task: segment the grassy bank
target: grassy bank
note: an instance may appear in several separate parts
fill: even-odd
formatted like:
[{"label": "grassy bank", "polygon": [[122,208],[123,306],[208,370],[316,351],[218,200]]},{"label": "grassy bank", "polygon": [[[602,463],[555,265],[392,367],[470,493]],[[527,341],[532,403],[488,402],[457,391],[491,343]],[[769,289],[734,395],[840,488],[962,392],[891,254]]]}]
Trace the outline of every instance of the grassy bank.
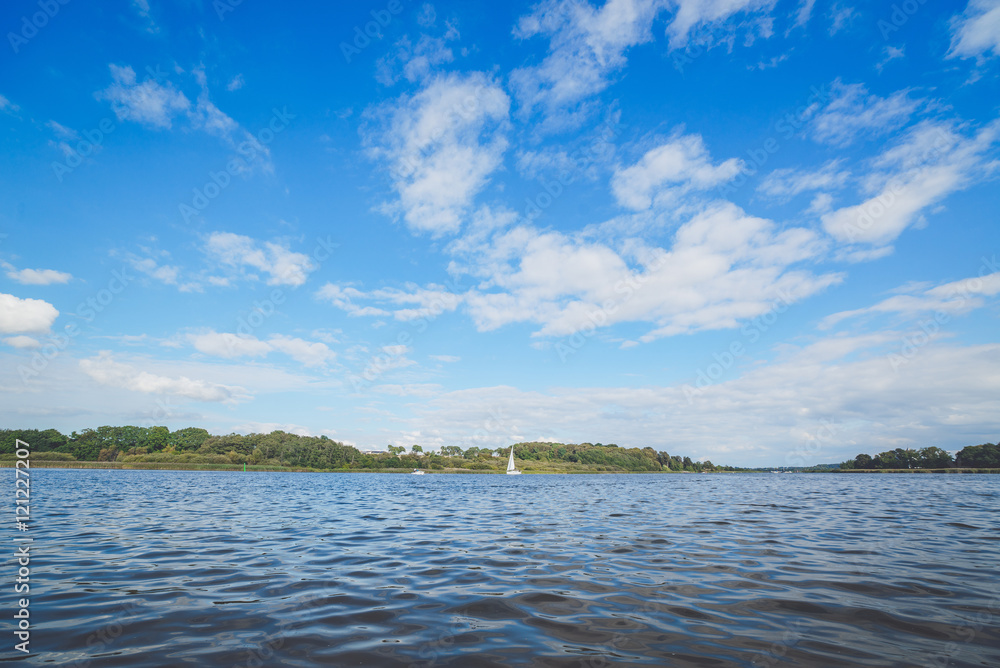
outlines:
[{"label": "grassy bank", "polygon": [[867,474],[893,473],[900,474],[975,474],[979,473],[992,474],[996,474],[1000,473],[1000,468],[956,468],[918,469],[858,469],[840,470],[830,471],[834,473]]}]

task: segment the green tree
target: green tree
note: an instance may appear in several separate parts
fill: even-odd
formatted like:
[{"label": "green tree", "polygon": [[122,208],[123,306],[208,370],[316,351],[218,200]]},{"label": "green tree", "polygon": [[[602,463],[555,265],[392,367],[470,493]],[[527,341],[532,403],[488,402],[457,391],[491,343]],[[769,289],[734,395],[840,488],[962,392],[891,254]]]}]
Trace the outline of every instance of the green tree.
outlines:
[{"label": "green tree", "polygon": [[921,449],[918,454],[917,461],[917,466],[920,468],[936,469],[949,467],[954,464],[954,460],[950,453],[938,447],[932,446]]},{"label": "green tree", "polygon": [[1000,468],[1000,444],[990,444],[989,443],[976,446],[967,446],[958,452],[956,458],[956,464],[961,467],[974,468]]},{"label": "green tree", "polygon": [[862,453],[856,456],[854,462],[854,469],[871,469],[875,468],[873,459],[870,455]]}]

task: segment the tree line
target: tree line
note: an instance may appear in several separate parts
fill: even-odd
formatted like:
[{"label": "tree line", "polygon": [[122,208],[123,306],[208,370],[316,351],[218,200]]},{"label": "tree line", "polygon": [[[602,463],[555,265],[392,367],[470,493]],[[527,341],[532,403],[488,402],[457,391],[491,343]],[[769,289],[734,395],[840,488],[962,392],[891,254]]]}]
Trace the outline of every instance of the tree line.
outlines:
[{"label": "tree line", "polygon": [[[475,470],[502,470],[511,445],[498,448],[444,446],[437,452],[425,452],[421,445],[412,445],[408,453],[405,447],[389,445],[386,452],[367,453],[324,436],[301,436],[281,431],[264,434],[211,435],[207,430],[193,427],[171,431],[166,427],[102,426],[65,435],[56,430],[0,430],[0,457],[15,452],[15,438],[29,442],[34,459],[56,461],[91,461],[133,463],[146,462],[200,464],[241,464],[319,469],[456,468]],[[697,472],[741,469],[694,461],[690,457],[674,455],[651,448],[626,448],[613,444],[591,443],[569,444],[545,442],[528,442],[514,445],[515,457],[523,463],[537,462],[542,469],[546,463],[580,464],[596,470]]]},{"label": "tree line", "polygon": [[959,468],[1000,468],[1000,444],[985,444],[964,447],[953,457],[949,452],[934,446],[923,448],[919,450],[898,448],[872,456],[864,453],[859,454],[853,459],[840,464],[840,468],[846,470],[865,469],[869,470],[888,469],[930,469]]}]

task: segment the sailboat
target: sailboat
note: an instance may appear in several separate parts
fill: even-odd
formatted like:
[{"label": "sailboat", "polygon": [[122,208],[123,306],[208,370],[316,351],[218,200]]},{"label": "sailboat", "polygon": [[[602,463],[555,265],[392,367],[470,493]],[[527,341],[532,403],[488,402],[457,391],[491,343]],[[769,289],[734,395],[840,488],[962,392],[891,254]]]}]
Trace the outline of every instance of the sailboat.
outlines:
[{"label": "sailboat", "polygon": [[506,473],[508,475],[519,475],[523,472],[515,469],[514,460],[513,449],[512,445],[510,453]]}]

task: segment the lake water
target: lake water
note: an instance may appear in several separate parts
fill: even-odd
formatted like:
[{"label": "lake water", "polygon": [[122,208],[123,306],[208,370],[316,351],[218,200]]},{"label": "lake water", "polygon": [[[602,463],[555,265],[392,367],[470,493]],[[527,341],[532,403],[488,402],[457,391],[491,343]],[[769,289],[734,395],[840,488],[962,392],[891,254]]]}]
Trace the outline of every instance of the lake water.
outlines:
[{"label": "lake water", "polygon": [[[1000,666],[1000,475],[428,475],[32,470],[31,664],[87,666],[583,666]],[[14,607],[12,588],[4,584],[6,611]],[[14,656],[10,633],[3,657]]]}]

